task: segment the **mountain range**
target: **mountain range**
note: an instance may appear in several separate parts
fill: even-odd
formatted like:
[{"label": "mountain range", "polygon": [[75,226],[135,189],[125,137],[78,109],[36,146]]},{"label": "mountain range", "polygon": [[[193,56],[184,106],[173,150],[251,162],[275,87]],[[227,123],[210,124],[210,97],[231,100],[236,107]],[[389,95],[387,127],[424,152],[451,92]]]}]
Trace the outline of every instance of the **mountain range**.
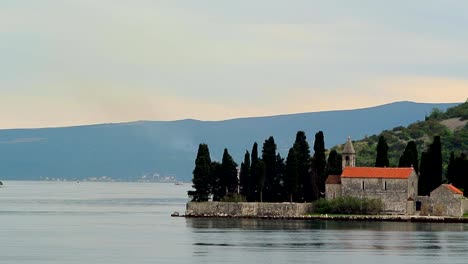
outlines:
[{"label": "mountain range", "polygon": [[191,180],[198,143],[208,143],[212,160],[220,160],[224,148],[227,148],[235,160],[240,164],[245,150],[250,150],[254,142],[259,143],[260,151],[264,140],[270,136],[274,137],[280,153],[283,157],[292,145],[297,131],[305,131],[312,150],[314,134],[320,130],[324,132],[327,149],[344,142],[349,135],[354,139],[360,139],[397,126],[406,126],[418,120],[423,120],[435,107],[443,111],[458,104],[454,103],[434,104],[430,103],[397,102],[363,109],[316,112],[264,117],[243,118],[221,121],[180,120],[176,121],[144,121],[114,124],[105,124],[58,128],[24,129],[16,129],[0,130],[0,180],[33,180],[54,179],[83,180],[93,178],[133,181],[163,176],[169,176],[180,181],[187,181]]}]

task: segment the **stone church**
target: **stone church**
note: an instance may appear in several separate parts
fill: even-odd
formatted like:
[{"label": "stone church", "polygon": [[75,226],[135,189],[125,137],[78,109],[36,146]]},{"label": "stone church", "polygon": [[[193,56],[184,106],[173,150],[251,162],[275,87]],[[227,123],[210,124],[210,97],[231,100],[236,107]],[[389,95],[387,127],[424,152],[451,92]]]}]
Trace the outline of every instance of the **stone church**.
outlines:
[{"label": "stone church", "polygon": [[341,175],[329,175],[326,181],[326,199],[331,199],[342,196],[349,196],[363,198],[377,198],[381,199],[384,205],[384,213],[395,214],[414,214],[416,209],[415,203],[418,190],[418,176],[413,168],[385,168],[363,167],[356,167],[356,153],[349,137],[342,152],[342,159],[343,171]]},{"label": "stone church", "polygon": [[342,152],[342,163],[343,171],[341,175],[329,175],[326,181],[326,186],[325,195],[326,199],[331,199],[342,196],[347,196],[363,198],[376,198],[381,199],[384,205],[384,209],[383,213],[392,214],[409,214],[434,215],[460,217],[468,211],[468,200],[462,195],[464,193],[451,184],[443,184],[431,192],[429,196],[418,196],[418,181],[419,177],[413,168],[386,168],[364,167],[356,167],[356,152],[349,137]]}]

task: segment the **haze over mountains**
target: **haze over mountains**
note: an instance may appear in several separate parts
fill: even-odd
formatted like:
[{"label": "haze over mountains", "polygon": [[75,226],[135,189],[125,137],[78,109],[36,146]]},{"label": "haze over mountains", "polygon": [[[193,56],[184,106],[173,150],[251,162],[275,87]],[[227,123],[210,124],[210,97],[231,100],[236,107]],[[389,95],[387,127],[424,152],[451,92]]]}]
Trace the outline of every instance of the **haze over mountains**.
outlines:
[{"label": "haze over mountains", "polygon": [[145,121],[129,123],[97,125],[57,128],[0,130],[0,179],[34,180],[55,178],[77,180],[106,176],[118,180],[139,180],[144,175],[151,177],[155,174],[170,176],[186,181],[191,180],[195,156],[199,143],[208,143],[212,160],[220,160],[225,146],[236,161],[240,164],[246,150],[250,150],[254,141],[258,142],[260,148],[267,137],[273,135],[283,158],[294,142],[296,131],[301,130],[305,131],[312,149],[314,134],[321,129],[324,133],[327,148],[344,142],[348,136],[358,139],[398,126],[405,126],[415,121],[422,120],[435,108],[443,110],[456,105],[456,103],[438,104],[403,102],[397,102],[379,106],[354,110],[333,111],[237,119],[222,121],[203,121],[193,120],[167,121]]}]

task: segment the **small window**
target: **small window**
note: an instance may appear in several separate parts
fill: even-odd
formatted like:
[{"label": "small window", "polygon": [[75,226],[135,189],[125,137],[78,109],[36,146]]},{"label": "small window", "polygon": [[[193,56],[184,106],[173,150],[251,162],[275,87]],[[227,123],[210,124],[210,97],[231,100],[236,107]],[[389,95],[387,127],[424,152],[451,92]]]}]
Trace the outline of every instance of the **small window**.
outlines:
[{"label": "small window", "polygon": [[362,181],[362,190],[365,190],[365,183],[366,182]]},{"label": "small window", "polygon": [[387,190],[387,184],[385,180],[384,185],[384,190]]}]

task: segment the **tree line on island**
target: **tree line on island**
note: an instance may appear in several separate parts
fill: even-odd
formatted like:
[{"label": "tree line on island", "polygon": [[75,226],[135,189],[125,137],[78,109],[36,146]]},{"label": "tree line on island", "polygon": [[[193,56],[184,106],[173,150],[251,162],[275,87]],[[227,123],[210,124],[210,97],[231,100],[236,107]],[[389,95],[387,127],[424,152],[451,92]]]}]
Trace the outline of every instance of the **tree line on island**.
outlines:
[{"label": "tree line on island", "polygon": [[[316,132],[313,149],[315,154],[311,155],[310,147],[307,141],[305,132],[298,131],[293,145],[289,150],[286,160],[277,152],[277,146],[272,136],[265,140],[260,155],[258,151],[258,143],[254,143],[251,152],[246,151],[238,173],[238,165],[225,148],[221,163],[211,160],[208,144],[200,144],[198,150],[193,173],[193,190],[187,192],[189,196],[193,201],[199,202],[208,201],[211,197],[213,201],[266,202],[312,202],[325,196],[325,182],[328,175],[340,175],[342,171],[342,156],[335,150],[331,150],[326,157],[324,135],[322,131]],[[465,154],[457,156],[452,152],[445,179],[443,179],[443,166],[441,140],[440,136],[435,136],[433,142],[421,155],[421,161],[419,161],[417,147],[415,141],[409,141],[399,160],[399,167],[413,167],[419,175],[419,195],[427,195],[445,181],[449,182],[462,189],[468,189],[468,161]],[[376,167],[389,167],[388,147],[385,137],[381,136],[377,144],[375,164]]]}]

